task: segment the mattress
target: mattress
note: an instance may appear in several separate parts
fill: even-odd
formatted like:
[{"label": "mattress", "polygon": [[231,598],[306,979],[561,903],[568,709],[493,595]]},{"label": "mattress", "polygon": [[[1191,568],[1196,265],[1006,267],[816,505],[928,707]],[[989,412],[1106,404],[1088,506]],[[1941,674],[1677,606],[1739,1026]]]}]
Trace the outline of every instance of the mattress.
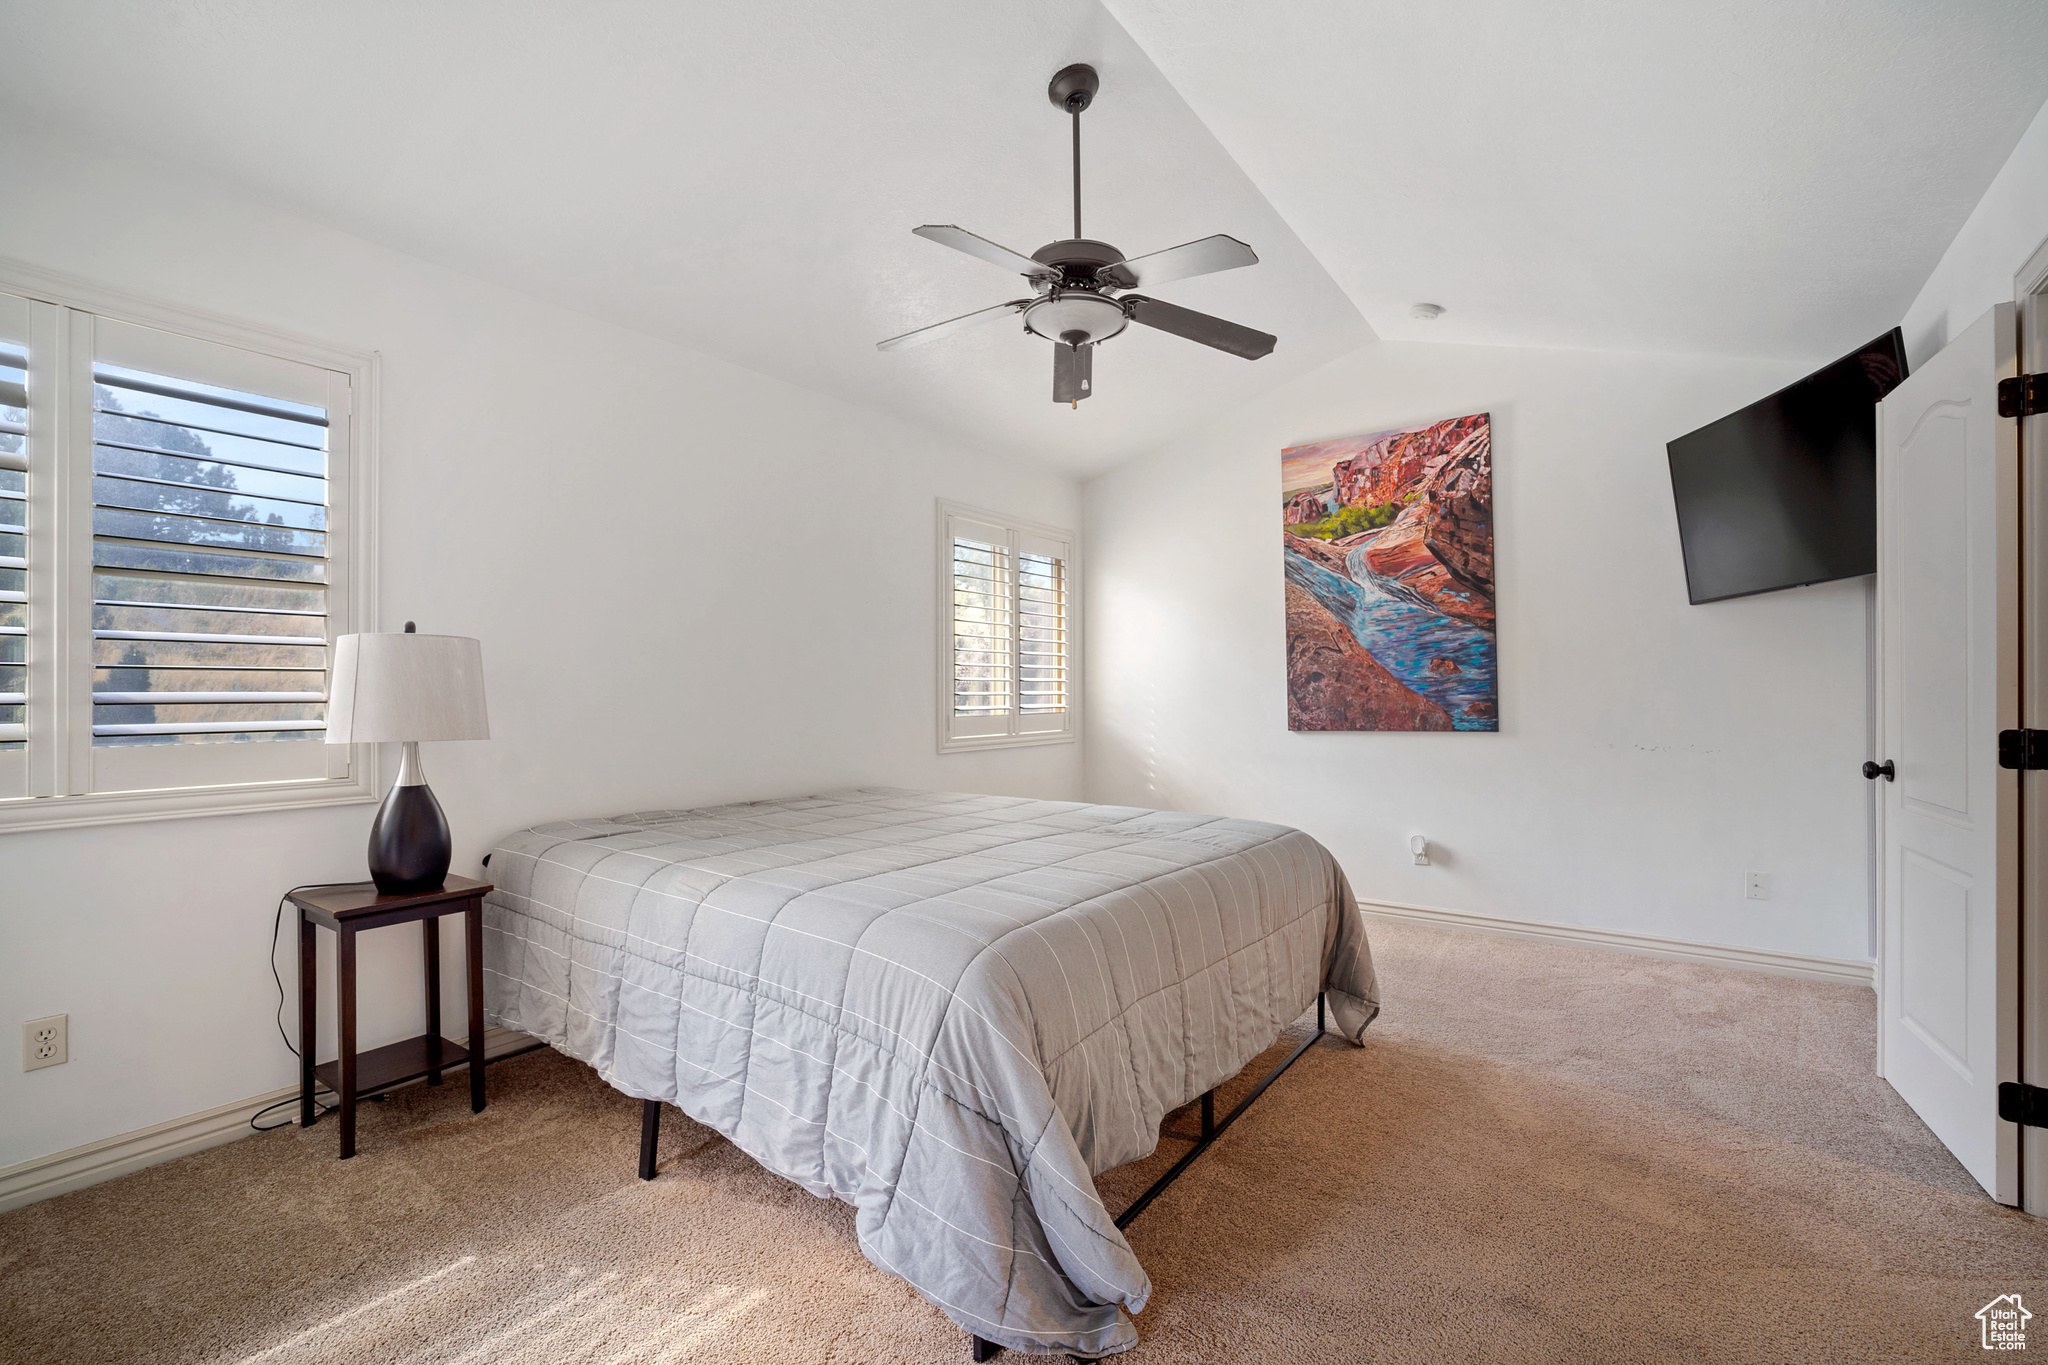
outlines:
[{"label": "mattress", "polygon": [[1280,825],[1202,815],[1001,797],[865,788],[805,797],[547,824],[507,837],[492,854],[484,949],[487,1020],[541,1037],[632,1097],[669,1101],[807,1191],[853,1204],[861,1250],[975,1335],[1023,1351],[1108,1355],[1131,1347],[1151,1283],[1091,1183],[1094,1175],[1153,1152],[1164,1116],[1235,1074],[1326,991],[1333,1030],[1357,1042],[1379,1005],[1362,919],[1334,858],[1308,835]]}]

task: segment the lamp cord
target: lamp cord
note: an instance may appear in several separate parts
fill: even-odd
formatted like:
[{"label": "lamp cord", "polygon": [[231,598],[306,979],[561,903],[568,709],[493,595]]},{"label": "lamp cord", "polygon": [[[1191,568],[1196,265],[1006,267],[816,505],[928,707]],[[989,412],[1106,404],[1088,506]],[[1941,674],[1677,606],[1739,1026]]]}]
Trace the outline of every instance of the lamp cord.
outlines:
[{"label": "lamp cord", "polygon": [[[357,882],[304,884],[290,889],[280,897],[275,910],[269,957],[277,992],[276,1024],[281,1040],[296,1059],[301,1053],[285,1030],[281,1016],[286,1003],[286,994],[276,960],[276,952],[281,932],[282,909],[291,896],[299,892],[320,889],[334,889],[361,884]],[[291,1119],[266,1125],[258,1122],[273,1111],[300,1103],[300,1097],[295,1096],[266,1106],[251,1116],[250,1127],[260,1133],[291,1125]],[[315,1093],[316,1118],[334,1112],[337,1105],[323,1102]],[[316,1082],[320,1089],[333,1096],[332,1089]],[[382,1095],[369,1098],[382,1100]]]}]

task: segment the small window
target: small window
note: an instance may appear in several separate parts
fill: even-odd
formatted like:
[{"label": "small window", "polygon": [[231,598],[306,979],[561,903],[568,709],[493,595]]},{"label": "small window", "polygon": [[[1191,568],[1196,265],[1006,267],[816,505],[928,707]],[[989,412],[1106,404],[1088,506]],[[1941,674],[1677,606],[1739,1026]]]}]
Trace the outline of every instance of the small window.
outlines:
[{"label": "small window", "polygon": [[1075,590],[1071,533],[952,504],[940,503],[940,752],[1065,741],[1075,738],[1074,683],[1076,664],[1074,610]]},{"label": "small window", "polygon": [[370,366],[345,357],[288,353],[115,318],[59,298],[0,293],[0,829],[364,799],[375,789],[368,747],[324,745],[329,641],[355,626],[367,566],[353,411]]},{"label": "small window", "polygon": [[0,799],[26,795],[27,611],[27,369],[28,309],[25,300],[0,294]]}]

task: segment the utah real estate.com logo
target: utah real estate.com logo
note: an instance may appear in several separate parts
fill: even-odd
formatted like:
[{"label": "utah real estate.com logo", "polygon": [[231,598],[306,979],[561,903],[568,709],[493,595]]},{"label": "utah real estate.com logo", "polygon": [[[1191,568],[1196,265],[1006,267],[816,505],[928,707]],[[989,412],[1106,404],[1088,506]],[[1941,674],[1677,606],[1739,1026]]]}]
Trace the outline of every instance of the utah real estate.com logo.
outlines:
[{"label": "utah real estate.com logo", "polygon": [[1982,1330],[1982,1347],[1986,1350],[2026,1350],[2025,1324],[2034,1315],[2024,1306],[2018,1293],[1999,1296],[1973,1315],[1980,1321]]}]

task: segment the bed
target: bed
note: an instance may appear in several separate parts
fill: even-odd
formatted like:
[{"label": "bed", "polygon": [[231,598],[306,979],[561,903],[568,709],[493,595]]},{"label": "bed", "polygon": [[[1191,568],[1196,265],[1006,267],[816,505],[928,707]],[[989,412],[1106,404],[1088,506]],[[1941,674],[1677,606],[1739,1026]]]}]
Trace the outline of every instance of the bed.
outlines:
[{"label": "bed", "polygon": [[798,798],[546,824],[508,837],[491,855],[484,949],[486,1020],[544,1038],[632,1097],[671,1103],[810,1192],[853,1204],[861,1250],[877,1266],[904,1279],[982,1344],[1096,1357],[1128,1349],[1151,1286],[1091,1178],[1154,1151],[1163,1117],[1234,1075],[1309,1008],[1327,1000],[1330,1030],[1356,1042],[1377,1012],[1377,987],[1361,917],[1332,855],[1298,829],[1244,820],[1108,806],[867,787]]}]

